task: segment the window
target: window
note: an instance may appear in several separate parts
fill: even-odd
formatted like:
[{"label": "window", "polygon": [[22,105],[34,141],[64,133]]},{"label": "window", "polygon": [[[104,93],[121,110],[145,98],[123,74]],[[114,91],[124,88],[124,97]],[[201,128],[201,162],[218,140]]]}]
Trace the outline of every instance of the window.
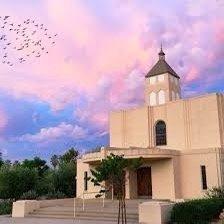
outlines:
[{"label": "window", "polygon": [[149,81],[150,79],[150,84],[155,84],[156,82],[156,77],[154,75],[153,77],[150,77]]},{"label": "window", "polygon": [[158,121],[156,124],[155,128],[156,136],[156,146],[168,145],[167,144],[166,128],[166,125],[164,121]]},{"label": "window", "polygon": [[152,92],[150,95],[150,106],[152,106],[156,105],[156,93]]},{"label": "window", "polygon": [[203,165],[201,167],[201,174],[202,188],[203,190],[207,190],[207,182],[206,171],[206,167],[207,166]]},{"label": "window", "polygon": [[164,90],[160,90],[158,94],[159,102],[159,104],[164,104],[165,102],[165,91]]},{"label": "window", "polygon": [[84,191],[87,191],[88,189],[88,172],[85,171],[84,174]]},{"label": "window", "polygon": [[163,82],[164,80],[164,75],[163,74],[158,76],[158,80],[159,82]]}]

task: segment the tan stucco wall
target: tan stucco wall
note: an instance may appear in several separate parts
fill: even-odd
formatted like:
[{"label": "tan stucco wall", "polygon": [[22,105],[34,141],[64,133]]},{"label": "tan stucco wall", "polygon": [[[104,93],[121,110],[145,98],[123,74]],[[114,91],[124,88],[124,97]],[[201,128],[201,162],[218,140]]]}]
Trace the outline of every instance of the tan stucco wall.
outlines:
[{"label": "tan stucco wall", "polygon": [[126,123],[124,127],[125,129],[126,135],[124,135],[125,139],[124,140],[124,145],[126,146],[127,144],[135,146],[135,145],[139,145],[140,147],[144,147],[144,146],[149,144],[148,138],[148,134],[147,129],[148,131],[148,126],[147,119],[144,119],[147,117],[148,113],[147,108],[138,108],[131,111],[129,112],[131,113],[125,113],[125,117]]},{"label": "tan stucco wall", "polygon": [[125,188],[126,189],[125,191],[127,200],[128,199],[136,199],[138,198],[137,193],[137,173],[131,170],[127,170],[126,173],[126,184]]},{"label": "tan stucco wall", "polygon": [[160,224],[169,223],[170,221],[170,214],[172,209],[174,205],[174,203],[166,202],[160,202],[153,201],[149,202],[144,202],[139,205],[139,223],[142,224]]},{"label": "tan stucco wall", "polygon": [[201,165],[206,165],[207,181],[208,188],[210,188],[221,185],[220,161],[219,158],[219,149],[212,149],[204,150],[206,149],[195,152],[193,151],[184,153],[184,155],[180,156],[180,164],[179,162],[180,168],[180,174],[181,198],[185,199],[202,197],[205,193],[206,191],[202,189],[201,171],[200,168]]},{"label": "tan stucco wall", "polygon": [[[98,192],[99,192],[100,187],[98,186],[94,186],[94,184],[90,181],[88,181],[88,190],[86,191],[84,191],[84,172],[87,171],[88,173],[88,177],[91,177],[91,170],[95,167],[87,163],[83,163],[81,159],[78,159],[77,162],[77,174],[76,197],[79,198],[83,198],[83,192],[84,194],[84,198],[94,198],[97,193]],[[87,193],[89,194],[86,194]]]},{"label": "tan stucco wall", "polygon": [[165,120],[167,127],[167,144],[165,148],[181,150],[187,150],[218,147],[221,147],[221,139],[220,134],[224,140],[223,131],[220,133],[220,128],[224,129],[223,118],[221,118],[220,107],[224,107],[224,102],[223,100],[218,107],[218,94],[210,94],[205,96],[193,98],[185,100],[179,100],[170,102],[163,105],[151,107],[144,106],[139,108],[128,110],[117,111],[110,114],[110,146],[113,147],[155,147],[154,130],[154,125],[159,120]]},{"label": "tan stucco wall", "polygon": [[[161,90],[164,90],[165,92],[165,102],[173,101],[172,100],[172,91],[179,94],[180,98],[181,96],[180,80],[179,80],[176,78],[178,80],[176,84],[174,81],[171,80],[175,77],[167,73],[165,73],[163,74],[164,78],[164,81],[161,82],[157,81],[156,83],[152,84],[150,83],[149,78],[146,78],[145,81],[145,105],[149,105],[149,97],[151,92],[157,93]],[[159,104],[158,99],[157,97],[157,105]]]},{"label": "tan stucco wall", "polygon": [[[171,159],[163,159],[159,160],[154,160],[146,162],[141,166],[144,167],[151,167],[152,181],[152,198],[155,199],[174,199],[176,198],[174,188],[174,177],[173,164],[173,160]],[[127,171],[126,180],[126,198],[131,199],[133,199],[138,198],[137,191],[137,173],[133,171]]]},{"label": "tan stucco wall", "polygon": [[[206,168],[207,182],[208,188],[220,186],[223,184],[224,170],[223,172],[224,160],[224,152],[219,148],[213,148],[209,149],[200,149],[179,151],[181,153],[171,156],[171,159],[161,158],[155,158],[152,151],[152,158],[145,159],[143,166],[147,166],[151,167],[152,177],[152,199],[169,199],[173,200],[180,199],[185,199],[202,197],[205,192],[202,188],[200,166],[205,164]],[[77,196],[82,197],[84,182],[84,173],[86,170],[90,176],[90,170],[95,167],[79,160],[77,166]],[[137,176],[135,171],[128,171],[126,174],[126,198],[137,198]],[[90,181],[88,184],[88,192],[98,192],[99,188],[94,186]],[[94,198],[96,194],[89,194],[84,197],[89,197]],[[121,152],[125,154],[125,150]]]},{"label": "tan stucco wall", "polygon": [[[145,165],[151,166],[152,170],[152,197],[155,199],[178,199],[182,198],[186,199],[200,197],[204,195],[201,184],[201,173],[200,166],[205,164],[206,168],[208,189],[215,186],[220,186],[224,184],[224,98],[223,94],[210,94],[204,96],[188,99],[169,102],[163,105],[151,107],[145,106],[129,110],[116,111],[110,114],[110,148],[103,150],[99,153],[95,153],[92,157],[87,155],[83,160],[78,160],[77,171],[77,196],[82,195],[84,183],[84,172],[88,171],[89,175],[91,170],[94,166],[89,165],[101,160],[110,152],[117,154],[121,153],[128,158],[133,158],[141,156],[145,159]],[[154,125],[159,120],[165,120],[167,127],[167,145],[160,147],[162,149],[155,148],[154,129]],[[137,188],[136,173],[130,171],[127,175],[128,180],[126,184],[126,198],[137,198]],[[96,192],[99,188],[94,187],[92,183],[88,183],[88,192],[92,191]],[[165,150],[163,154],[155,154],[161,150]],[[89,197],[94,197],[94,195],[89,195]]]},{"label": "tan stucco wall", "polygon": [[220,140],[222,148],[224,148],[224,95],[222,94],[217,94],[218,96],[218,108],[219,120],[220,136]]},{"label": "tan stucco wall", "polygon": [[40,202],[35,200],[21,200],[23,201],[19,201],[13,202],[12,215],[13,218],[21,218],[25,217],[35,210],[40,208]]},{"label": "tan stucco wall", "polygon": [[173,168],[173,164],[172,159],[164,159],[166,160],[154,161],[151,163],[152,175],[152,198],[155,199],[175,199],[174,184],[174,178],[173,173],[174,175]]}]

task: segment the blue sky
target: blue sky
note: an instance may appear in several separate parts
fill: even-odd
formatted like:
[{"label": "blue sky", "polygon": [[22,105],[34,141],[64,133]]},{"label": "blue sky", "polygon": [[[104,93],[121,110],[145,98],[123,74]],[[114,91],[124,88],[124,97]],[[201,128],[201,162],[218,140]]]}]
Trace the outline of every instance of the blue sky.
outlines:
[{"label": "blue sky", "polygon": [[[146,1],[118,0],[109,1],[53,0],[27,1],[23,0],[16,1],[9,0],[0,2],[0,16],[10,15],[9,21],[18,25],[28,18],[32,19],[48,28],[49,35],[57,33],[55,47],[49,47],[49,54],[39,58],[33,58],[22,64],[16,62],[19,52],[10,52],[10,56],[15,65],[11,67],[0,63],[0,148],[5,159],[20,160],[37,156],[49,159],[52,154],[60,154],[70,147],[74,146],[81,152],[94,147],[109,144],[108,123],[109,111],[124,108],[129,108],[143,104],[144,92],[143,93],[144,76],[158,58],[158,52],[162,41],[168,62],[181,77],[182,83],[183,96],[188,97],[213,92],[224,92],[224,5],[223,1],[193,0]],[[12,42],[16,39],[8,30],[0,29],[0,36],[5,33]],[[0,40],[0,57],[3,56],[3,44]]]}]

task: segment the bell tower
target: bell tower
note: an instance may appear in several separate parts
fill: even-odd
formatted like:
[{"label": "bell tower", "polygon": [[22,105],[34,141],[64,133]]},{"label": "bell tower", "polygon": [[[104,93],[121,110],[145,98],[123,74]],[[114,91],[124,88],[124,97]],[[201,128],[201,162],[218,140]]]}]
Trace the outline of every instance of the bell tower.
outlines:
[{"label": "bell tower", "polygon": [[159,59],[157,62],[147,74],[145,77],[145,104],[150,106],[154,106],[164,104],[170,101],[174,101],[180,99],[181,97],[180,77],[177,74],[169,65],[166,61],[165,58],[165,53],[163,52],[162,45],[159,54]]}]

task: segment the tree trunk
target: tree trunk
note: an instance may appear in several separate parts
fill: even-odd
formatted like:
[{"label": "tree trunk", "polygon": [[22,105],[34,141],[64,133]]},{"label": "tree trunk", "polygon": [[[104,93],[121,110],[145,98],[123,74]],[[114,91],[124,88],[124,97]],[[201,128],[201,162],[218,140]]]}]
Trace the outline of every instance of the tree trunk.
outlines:
[{"label": "tree trunk", "polygon": [[119,206],[118,215],[118,224],[120,223],[120,212],[121,204],[119,199],[119,204],[118,208]]},{"label": "tree trunk", "polygon": [[126,224],[127,222],[126,212],[126,208],[125,193],[125,181],[122,188],[122,198],[123,204],[122,202],[123,206],[124,219],[124,223]]},{"label": "tree trunk", "polygon": [[121,193],[120,197],[121,203],[121,212],[122,224],[124,224],[124,214],[123,203],[123,199],[122,190],[121,188]]}]

